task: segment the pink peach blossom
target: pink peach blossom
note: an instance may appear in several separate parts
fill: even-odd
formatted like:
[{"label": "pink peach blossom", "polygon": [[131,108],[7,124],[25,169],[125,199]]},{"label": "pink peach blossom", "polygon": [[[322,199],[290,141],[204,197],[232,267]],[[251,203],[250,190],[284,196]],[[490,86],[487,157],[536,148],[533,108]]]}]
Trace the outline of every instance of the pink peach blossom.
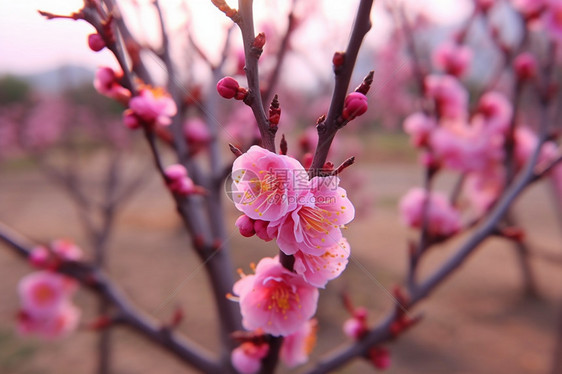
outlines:
[{"label": "pink peach blossom", "polygon": [[469,68],[473,57],[473,52],[469,47],[449,42],[445,42],[436,48],[433,55],[433,59],[434,63],[437,67],[443,69],[448,74],[458,77],[462,76]]},{"label": "pink peach blossom", "polygon": [[489,126],[482,118],[475,118],[472,124],[469,125],[463,122],[449,123],[440,127],[433,132],[430,139],[430,145],[433,152],[433,157],[441,163],[443,167],[463,172],[482,171],[493,166],[504,157],[503,145],[504,141],[503,135],[498,133],[493,126]]},{"label": "pink peach blossom", "polygon": [[417,112],[408,116],[404,122],[404,129],[407,134],[410,135],[411,142],[414,146],[419,147],[425,146],[427,143],[431,133],[437,126],[437,125],[434,119],[429,117],[425,114],[421,112]]},{"label": "pink peach blossom", "polygon": [[466,118],[468,105],[468,93],[462,84],[454,77],[450,75],[428,75],[425,80],[425,93],[427,97],[432,99],[435,101],[437,112],[441,117],[452,120],[457,120]]},{"label": "pink peach blossom", "polygon": [[164,126],[171,124],[171,118],[177,113],[177,108],[175,103],[170,96],[161,89],[144,88],[140,90],[139,95],[132,98],[129,103],[129,107],[132,112],[140,121],[150,125],[155,124]]},{"label": "pink peach blossom", "polygon": [[233,164],[232,173],[232,195],[236,208],[252,219],[267,221],[272,221],[280,219],[297,207],[297,194],[308,189],[308,174],[297,160],[284,155],[278,155],[258,146],[252,146],[248,151],[236,159]]},{"label": "pink peach blossom", "polygon": [[67,261],[78,261],[82,258],[83,254],[82,249],[77,246],[76,244],[69,240],[65,239],[59,239],[52,242],[50,246],[53,253],[61,259]]},{"label": "pink peach blossom", "polygon": [[[530,159],[535,150],[538,145],[538,139],[536,134],[529,128],[525,126],[518,126],[515,130],[514,136],[515,146],[514,156],[518,166],[521,167]],[[551,141],[543,143],[539,156],[538,164],[543,166],[554,159],[558,152],[556,144]]]},{"label": "pink peach blossom", "polygon": [[475,214],[478,217],[487,212],[491,206],[495,203],[503,190],[505,182],[505,175],[503,168],[497,167],[492,169],[476,173],[470,173],[465,180],[463,188],[463,193],[467,198]]},{"label": "pink peach blossom", "polygon": [[33,248],[32,249],[29,258],[30,263],[35,267],[39,268],[43,268],[47,266],[50,255],[49,250],[44,246],[37,246]]},{"label": "pink peach blossom", "polygon": [[239,297],[243,327],[249,330],[261,329],[266,333],[276,336],[287,336],[299,330],[316,312],[318,297],[318,289],[307,283],[302,276],[296,274],[284,268],[277,258],[262,258],[255,269],[255,275],[243,275],[241,279],[234,284],[233,293]]},{"label": "pink peach blossom", "polygon": [[345,190],[339,186],[340,179],[334,175],[329,177],[314,177],[310,182],[310,191],[304,191],[298,197],[298,206],[287,215],[269,225],[268,232],[272,234],[277,233],[277,245],[285,254],[292,255],[300,251],[305,255],[321,256],[329,249],[338,244],[342,237],[341,228],[354,219],[355,211],[354,206],[348,198]]},{"label": "pink peach blossom", "polygon": [[323,254],[319,256],[308,255],[300,251],[295,254],[294,270],[298,274],[302,275],[308,283],[316,287],[324,288],[328,281],[336,278],[344,271],[347,264],[350,253],[350,247],[348,242],[344,237],[338,243],[330,248]]},{"label": "pink peach blossom", "polygon": [[559,0],[551,0],[547,2],[547,9],[544,13],[543,18],[543,23],[546,29],[555,41],[556,40],[562,43],[562,2]]},{"label": "pink peach blossom", "polygon": [[78,325],[81,313],[79,309],[67,301],[61,305],[53,314],[43,316],[32,314],[25,310],[20,311],[17,320],[17,330],[22,336],[31,335],[35,335],[47,339],[53,339],[65,336],[76,329]]},{"label": "pink peach blossom", "polygon": [[523,80],[530,79],[536,76],[538,64],[534,55],[528,52],[520,53],[514,60],[513,65],[514,70],[517,75],[519,79]]},{"label": "pink peach blossom", "polygon": [[209,131],[205,122],[198,118],[194,118],[185,122],[183,127],[184,131],[184,135],[187,142],[190,147],[190,152],[194,154],[205,148],[209,143],[212,139]]},{"label": "pink peach blossom", "polygon": [[[438,192],[432,192],[429,197],[427,218],[428,220],[428,230],[430,234],[440,236],[449,236],[454,234],[460,230],[461,226],[461,221],[459,212],[450,204],[445,195]],[[428,197],[426,191],[421,188],[413,188],[402,198],[399,205],[400,213],[403,222],[410,227],[419,229],[423,226],[424,210],[424,206]]]},{"label": "pink peach blossom", "polygon": [[110,97],[110,98],[124,102],[128,101],[131,95],[129,90],[123,87],[119,82],[122,77],[122,72],[116,72],[112,69],[108,67],[100,67],[96,72],[94,82],[94,86],[97,91],[101,94]]},{"label": "pink peach blossom", "polygon": [[29,314],[35,316],[47,316],[55,314],[62,304],[66,303],[68,299],[76,289],[76,283],[69,278],[49,271],[40,271],[28,275],[21,279],[18,286],[18,292],[20,297],[22,308]]},{"label": "pink peach blossom", "polygon": [[492,91],[484,94],[481,98],[478,105],[478,114],[476,118],[477,121],[481,115],[480,119],[486,122],[485,127],[489,127],[490,131],[494,131],[500,133],[505,133],[508,129],[511,123],[513,114],[513,107],[510,101],[501,93]]},{"label": "pink peach blossom", "polygon": [[253,374],[258,372],[261,368],[261,361],[267,354],[269,350],[269,346],[267,343],[261,344],[255,344],[252,342],[245,342],[233,350],[231,354],[231,360],[232,364],[237,371],[242,374]]},{"label": "pink peach blossom", "polygon": [[285,337],[280,352],[280,359],[288,368],[292,368],[307,362],[310,354],[316,343],[317,319],[312,319],[303,325],[299,330],[292,334]]},{"label": "pink peach blossom", "polygon": [[532,18],[537,17],[546,5],[547,0],[511,0],[514,7],[520,12],[528,19]]},{"label": "pink peach blossom", "polygon": [[168,180],[167,183],[168,187],[171,191],[181,195],[185,195],[196,194],[204,193],[204,191],[200,186],[196,186],[192,180],[192,179],[188,177],[188,173],[184,166],[180,164],[172,164],[165,169],[164,173]]}]

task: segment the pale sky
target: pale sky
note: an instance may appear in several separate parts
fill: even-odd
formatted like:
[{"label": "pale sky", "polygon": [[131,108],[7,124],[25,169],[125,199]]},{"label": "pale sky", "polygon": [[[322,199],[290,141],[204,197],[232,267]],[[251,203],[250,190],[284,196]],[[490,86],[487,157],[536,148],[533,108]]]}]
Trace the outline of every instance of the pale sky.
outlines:
[{"label": "pale sky", "polygon": [[[83,65],[92,68],[101,65],[114,65],[113,59],[107,51],[96,53],[89,50],[86,41],[87,35],[94,31],[85,21],[59,20],[46,21],[37,12],[37,8],[55,13],[69,14],[82,6],[82,0],[0,0],[0,73],[30,73],[48,70],[63,64]],[[201,30],[209,44],[216,43],[222,35],[222,27],[228,20],[210,5],[210,0],[186,0],[198,15],[192,20],[194,29]],[[418,7],[422,7],[440,19],[454,21],[460,9],[467,9],[469,1],[465,0],[404,0]],[[340,19],[351,12],[355,1],[329,0],[321,0],[329,13]],[[165,0],[161,2],[170,10],[170,23],[172,27],[179,27],[181,20],[173,15],[180,14],[182,0]],[[150,15],[141,15],[146,37],[150,41]],[[266,7],[265,0],[255,0],[256,14],[260,14],[260,8]],[[266,1],[270,4],[275,3],[282,8],[289,0]],[[304,1],[318,1],[316,0],[300,0]],[[237,1],[228,1],[235,4]]]}]

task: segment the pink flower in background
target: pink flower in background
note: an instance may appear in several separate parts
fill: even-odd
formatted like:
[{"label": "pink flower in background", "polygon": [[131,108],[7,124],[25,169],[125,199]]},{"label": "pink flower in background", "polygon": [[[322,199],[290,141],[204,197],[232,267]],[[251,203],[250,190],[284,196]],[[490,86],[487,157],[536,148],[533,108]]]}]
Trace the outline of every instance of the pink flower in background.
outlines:
[{"label": "pink flower in background", "polygon": [[[429,197],[427,218],[428,220],[428,230],[430,234],[438,236],[449,236],[454,234],[460,230],[461,226],[461,221],[459,212],[450,204],[445,195],[438,192],[432,192]],[[400,213],[402,220],[407,226],[418,229],[422,227],[423,223],[425,202],[428,197],[426,191],[421,188],[413,188],[402,198],[399,205]]]},{"label": "pink flower in background", "polygon": [[511,0],[514,7],[528,19],[531,19],[536,17],[539,15],[546,5],[547,0]]},{"label": "pink flower in background", "polygon": [[40,271],[28,275],[20,280],[18,288],[21,304],[21,309],[18,316],[18,331],[22,334],[34,334],[47,338],[55,338],[66,334],[77,327],[80,311],[72,304],[70,299],[77,288],[76,281],[59,274],[47,271]]},{"label": "pink flower in background", "polygon": [[243,275],[241,279],[235,283],[233,290],[235,295],[239,296],[243,327],[249,330],[261,329],[266,333],[276,336],[286,336],[296,332],[313,316],[316,311],[318,298],[318,289],[310,285],[300,276],[284,268],[277,258],[262,258],[255,269],[255,275]]},{"label": "pink flower in background", "polygon": [[195,185],[191,178],[188,177],[188,173],[184,166],[180,164],[174,164],[167,167],[164,172],[165,176],[169,179],[167,183],[168,187],[171,191],[181,195],[200,194],[204,194],[204,188]]},{"label": "pink flower in background", "polygon": [[307,362],[310,354],[316,343],[317,319],[312,319],[303,325],[299,330],[292,334],[285,337],[280,352],[280,359],[288,368],[292,368]]},{"label": "pink flower in background", "polygon": [[433,61],[436,66],[444,70],[448,74],[459,77],[466,73],[466,72],[470,66],[473,56],[473,52],[469,47],[449,42],[444,42],[435,49],[433,56]]},{"label": "pink flower in background", "polygon": [[480,216],[488,211],[492,204],[496,201],[503,190],[505,181],[505,174],[502,168],[496,168],[477,173],[470,173],[465,180],[463,188],[463,192],[466,196],[476,216]]},{"label": "pink flower in background", "polygon": [[355,211],[354,206],[348,198],[345,190],[339,186],[340,179],[334,175],[329,177],[314,177],[310,182],[310,190],[299,195],[297,208],[280,219],[271,223],[268,229],[270,234],[277,233],[277,244],[284,253],[291,255],[300,251],[305,255],[321,256],[329,249],[338,244],[342,238],[341,228],[354,219]]},{"label": "pink flower in background", "polygon": [[520,54],[515,58],[513,63],[513,67],[519,79],[523,80],[530,79],[536,76],[538,64],[534,55],[528,52],[525,52]]},{"label": "pink flower in background", "polygon": [[349,337],[354,340],[358,340],[362,338],[369,330],[367,323],[368,311],[364,307],[360,307],[352,311],[352,317],[348,319],[344,322],[343,329],[344,333]]},{"label": "pink flower in background", "polygon": [[425,80],[425,95],[435,101],[437,111],[440,116],[446,119],[453,120],[457,120],[466,118],[468,105],[468,93],[462,84],[454,77],[450,75],[428,75]]},{"label": "pink flower in background", "polygon": [[29,261],[33,266],[38,268],[42,268],[46,267],[49,261],[50,255],[49,251],[46,247],[42,246],[37,246],[32,249],[30,254],[29,257]]},{"label": "pink flower in background", "polygon": [[59,239],[52,242],[50,247],[53,253],[61,259],[67,261],[78,261],[82,258],[83,254],[82,250],[74,243],[72,241],[65,239]]},{"label": "pink flower in background", "polygon": [[64,135],[70,109],[66,102],[59,98],[53,97],[41,96],[39,101],[32,109],[25,120],[21,134],[21,142],[25,148],[33,148],[36,150],[42,150],[60,139]]},{"label": "pink flower in background", "polygon": [[175,103],[169,95],[162,89],[143,88],[140,91],[139,95],[132,98],[129,102],[129,107],[132,114],[140,121],[150,125],[155,124],[165,126],[171,124],[171,117],[175,115],[177,111]]},{"label": "pink flower in background", "polygon": [[[515,159],[519,167],[522,167],[530,159],[538,144],[538,139],[536,134],[529,128],[525,126],[518,126],[515,130],[514,138],[515,144]],[[540,166],[553,160],[556,156],[558,152],[558,148],[554,142],[549,141],[544,143],[541,148],[538,161],[537,161]]]},{"label": "pink flower in background", "polygon": [[266,343],[260,344],[256,344],[252,342],[244,342],[232,351],[231,356],[231,360],[232,364],[237,371],[242,374],[253,374],[258,372],[261,368],[261,361],[267,354],[269,350],[269,345]]},{"label": "pink flower in background", "polygon": [[547,31],[552,37],[554,39],[562,43],[562,2],[559,0],[551,0],[547,2],[548,6],[547,9],[544,13],[543,18],[543,22]]},{"label": "pink flower in background", "polygon": [[297,198],[300,193],[308,190],[308,174],[300,163],[295,159],[282,155],[278,155],[258,146],[252,146],[248,151],[236,159],[233,164],[232,173],[232,195],[236,208],[251,218],[257,220],[270,221],[279,220],[297,207]]},{"label": "pink flower in background", "polygon": [[496,0],[476,0],[477,7],[478,5],[482,11],[487,12],[496,2]]},{"label": "pink flower in background", "polygon": [[108,67],[100,67],[97,71],[94,80],[94,86],[97,91],[101,94],[124,103],[127,103],[131,95],[130,91],[122,86],[120,83],[122,76],[122,72],[117,73],[112,69]]},{"label": "pink flower in background", "polygon": [[189,151],[193,154],[197,153],[203,149],[209,144],[212,139],[211,135],[207,127],[206,123],[199,118],[192,118],[184,123],[184,135],[188,144],[190,148]]},{"label": "pink flower in background", "polygon": [[242,149],[246,148],[256,143],[261,138],[259,130],[251,108],[245,105],[241,106],[238,106],[227,116],[225,130],[221,133],[227,143],[231,143]]},{"label": "pink flower in background", "polygon": [[425,114],[421,112],[417,112],[407,117],[404,122],[404,129],[407,134],[410,135],[411,142],[414,146],[418,147],[422,147],[426,145],[429,139],[431,133],[437,126],[437,125],[434,119],[429,117]]},{"label": "pink flower in background", "polygon": [[499,133],[505,133],[511,124],[513,113],[513,107],[510,101],[506,98],[504,94],[497,92],[488,92],[481,97],[478,106],[478,115],[476,116],[476,120],[480,119],[487,123],[483,126],[491,127],[492,131],[496,131]]},{"label": "pink flower in background", "polygon": [[433,132],[430,139],[430,144],[433,151],[433,156],[440,162],[443,167],[464,172],[481,171],[492,167],[499,161],[503,159],[504,155],[503,147],[504,137],[486,123],[476,118],[470,126],[463,122],[449,123],[440,127]]},{"label": "pink flower in background", "polygon": [[25,310],[19,312],[17,320],[17,331],[22,335],[35,335],[47,339],[53,339],[65,336],[77,328],[81,314],[80,310],[70,303],[65,303],[51,315],[43,316],[34,315]]},{"label": "pink flower in background", "polygon": [[295,254],[294,271],[298,274],[302,275],[308,283],[316,287],[324,288],[328,281],[337,278],[345,269],[348,262],[348,258],[350,254],[350,247],[348,241],[343,237],[340,242],[330,248],[323,254],[319,256],[308,255],[300,251]]},{"label": "pink flower in background", "polygon": [[62,304],[66,303],[68,299],[76,289],[76,283],[69,278],[49,271],[40,271],[28,275],[20,280],[18,287],[22,308],[28,313],[34,316],[47,316],[55,314]]}]

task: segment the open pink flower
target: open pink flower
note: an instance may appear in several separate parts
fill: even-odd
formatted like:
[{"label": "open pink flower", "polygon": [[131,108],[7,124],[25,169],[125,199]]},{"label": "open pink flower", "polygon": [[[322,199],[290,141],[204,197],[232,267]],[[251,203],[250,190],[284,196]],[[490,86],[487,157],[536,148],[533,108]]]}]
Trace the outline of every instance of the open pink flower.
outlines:
[{"label": "open pink flower", "polygon": [[175,103],[170,96],[161,89],[144,88],[140,90],[139,95],[132,98],[129,103],[130,112],[139,120],[147,124],[168,125],[171,123],[171,117],[175,115],[177,111]]},{"label": "open pink flower", "polygon": [[316,256],[321,256],[329,249],[338,244],[342,238],[341,228],[354,219],[355,211],[354,206],[348,198],[345,190],[339,186],[340,179],[334,175],[327,177],[314,177],[310,182],[310,190],[298,196],[298,206],[291,212],[277,221],[271,223],[268,228],[268,232],[277,234],[277,244],[284,253],[292,255],[300,251],[304,254]]},{"label": "open pink flower", "polygon": [[350,247],[348,242],[344,237],[338,243],[330,248],[323,254],[319,256],[307,255],[299,250],[295,255],[294,269],[296,273],[301,275],[305,278],[307,282],[316,287],[324,288],[328,281],[337,278],[345,269],[348,262],[348,258],[350,254]]},{"label": "open pink flower", "polygon": [[473,55],[472,51],[469,47],[449,42],[445,42],[436,48],[433,55],[433,60],[435,65],[443,70],[448,74],[458,77],[462,76],[469,68]]},{"label": "open pink flower", "polygon": [[425,84],[426,96],[434,100],[436,104],[437,111],[440,116],[446,119],[454,120],[463,119],[467,117],[468,97],[468,93],[462,84],[454,77],[450,75],[428,75],[425,80]]},{"label": "open pink flower", "polygon": [[[448,201],[446,197],[442,194],[437,192],[432,192],[429,197],[428,206],[428,230],[430,234],[440,236],[449,236],[454,234],[460,230],[461,226],[460,214]],[[413,188],[401,199],[399,208],[402,220],[407,226],[418,229],[422,227],[423,223],[425,202],[428,197],[426,191],[421,188]]]},{"label": "open pink flower", "polygon": [[81,313],[79,309],[67,301],[59,307],[54,313],[45,316],[32,314],[25,310],[20,311],[17,320],[17,330],[22,335],[36,335],[43,338],[52,339],[62,337],[75,330],[78,326]]},{"label": "open pink flower", "polygon": [[188,144],[190,147],[190,152],[194,154],[200,151],[206,147],[212,139],[209,131],[205,122],[198,118],[194,118],[189,120],[184,123],[184,135]]},{"label": "open pink flower", "polygon": [[480,216],[489,210],[489,209],[498,198],[503,190],[505,181],[505,173],[503,172],[503,168],[495,168],[481,172],[471,173],[467,177],[463,187],[463,192],[466,196],[476,216]]},{"label": "open pink flower", "polygon": [[242,374],[253,374],[258,372],[261,368],[261,361],[267,354],[269,350],[269,346],[267,343],[261,344],[256,344],[252,342],[245,342],[233,350],[231,354],[231,360],[232,364],[237,371]]},{"label": "open pink flower", "polygon": [[427,143],[431,133],[437,126],[437,125],[434,119],[429,117],[425,114],[421,112],[417,112],[407,117],[404,123],[404,129],[407,134],[410,135],[411,142],[414,146],[419,147],[425,146]]},{"label": "open pink flower", "polygon": [[67,300],[76,289],[76,283],[69,278],[49,271],[40,271],[28,275],[20,280],[18,287],[22,308],[28,313],[34,316],[46,316],[54,314]]},{"label": "open pink flower", "polygon": [[278,155],[258,146],[252,146],[249,150],[234,161],[232,176],[233,180],[232,187],[232,195],[236,208],[254,220],[273,221],[283,217],[289,212],[295,209],[297,205],[297,195],[308,188],[308,174],[301,164],[295,159],[284,155]]},{"label": "open pink flower", "polygon": [[285,337],[280,352],[280,359],[287,367],[292,368],[307,362],[310,354],[316,343],[317,319],[312,319],[303,325],[299,330],[292,334]]},{"label": "open pink flower", "polygon": [[284,268],[277,258],[262,258],[255,269],[255,275],[243,275],[242,279],[236,282],[233,289],[235,295],[239,296],[243,327],[249,330],[261,329],[266,333],[276,336],[286,336],[296,332],[313,316],[316,311],[318,298],[318,289],[307,283],[302,276],[296,274]]}]

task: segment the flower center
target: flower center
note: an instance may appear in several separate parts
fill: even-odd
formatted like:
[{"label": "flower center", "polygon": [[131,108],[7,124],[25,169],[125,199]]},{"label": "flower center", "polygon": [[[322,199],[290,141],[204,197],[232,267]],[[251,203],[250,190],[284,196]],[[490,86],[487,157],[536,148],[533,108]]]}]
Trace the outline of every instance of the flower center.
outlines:
[{"label": "flower center", "polygon": [[37,303],[41,305],[47,304],[49,302],[55,297],[55,293],[52,288],[47,285],[43,284],[39,284],[41,285],[36,286],[33,292],[34,297]]}]

